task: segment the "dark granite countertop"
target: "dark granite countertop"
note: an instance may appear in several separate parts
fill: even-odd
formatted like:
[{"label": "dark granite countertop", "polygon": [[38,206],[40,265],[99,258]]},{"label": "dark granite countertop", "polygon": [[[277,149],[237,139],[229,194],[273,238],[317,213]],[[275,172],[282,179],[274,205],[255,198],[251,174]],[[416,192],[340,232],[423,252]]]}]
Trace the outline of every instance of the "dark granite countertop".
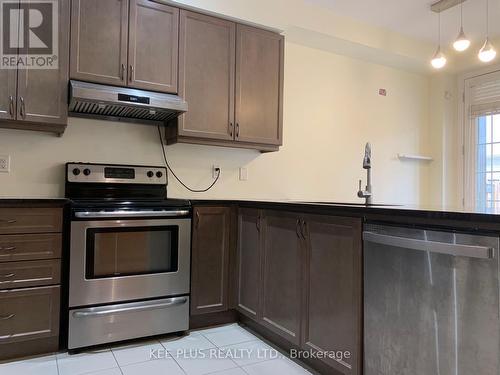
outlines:
[{"label": "dark granite countertop", "polygon": [[62,207],[69,202],[66,198],[55,198],[33,197],[0,197],[0,208],[5,208],[24,207]]},{"label": "dark granite countertop", "polygon": [[438,225],[467,228],[472,230],[481,229],[500,231],[500,210],[489,212],[479,210],[450,207],[417,206],[405,205],[376,205],[366,206],[362,204],[344,203],[327,203],[285,200],[201,200],[192,200],[193,204],[207,205],[214,204],[236,204],[242,207],[249,207],[273,209],[280,209],[310,213],[363,217],[368,220],[394,221],[394,222]]}]

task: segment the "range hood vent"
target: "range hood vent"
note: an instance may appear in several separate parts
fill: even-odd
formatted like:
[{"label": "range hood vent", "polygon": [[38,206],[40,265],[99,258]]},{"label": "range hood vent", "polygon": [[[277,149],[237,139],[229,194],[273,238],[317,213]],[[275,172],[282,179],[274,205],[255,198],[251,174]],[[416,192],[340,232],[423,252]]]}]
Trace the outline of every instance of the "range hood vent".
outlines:
[{"label": "range hood vent", "polygon": [[103,85],[71,80],[70,83],[70,96],[69,109],[70,115],[85,117],[89,117],[109,119],[120,119],[137,122],[166,122],[178,116],[187,111],[188,107],[187,103],[179,96],[134,89]]}]

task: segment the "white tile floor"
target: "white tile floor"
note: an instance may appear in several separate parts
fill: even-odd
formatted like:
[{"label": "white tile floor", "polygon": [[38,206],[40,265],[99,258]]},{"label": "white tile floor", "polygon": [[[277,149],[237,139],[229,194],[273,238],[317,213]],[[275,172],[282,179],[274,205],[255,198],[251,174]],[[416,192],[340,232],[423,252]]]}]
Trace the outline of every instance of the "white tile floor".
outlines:
[{"label": "white tile floor", "polygon": [[311,373],[276,351],[263,341],[245,329],[235,324],[191,332],[188,336],[146,341],[139,341],[133,344],[117,346],[73,355],[62,353],[13,362],[0,363],[0,375],[161,375],[201,375],[205,374],[222,375],[304,375]]}]

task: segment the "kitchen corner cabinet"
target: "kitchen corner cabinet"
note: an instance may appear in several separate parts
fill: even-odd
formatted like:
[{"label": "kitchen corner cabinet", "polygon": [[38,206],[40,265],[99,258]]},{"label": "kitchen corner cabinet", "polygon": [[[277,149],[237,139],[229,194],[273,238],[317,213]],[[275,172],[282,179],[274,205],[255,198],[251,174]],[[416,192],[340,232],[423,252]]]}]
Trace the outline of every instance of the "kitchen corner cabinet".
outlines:
[{"label": "kitchen corner cabinet", "polygon": [[73,0],[72,4],[70,78],[84,81],[121,86],[171,93],[177,93],[178,28],[179,9],[167,5],[145,0]]},{"label": "kitchen corner cabinet", "polygon": [[193,12],[181,10],[180,16],[179,51],[179,94],[188,102],[189,108],[188,112],[168,125],[166,129],[167,144],[179,142],[256,149],[263,151],[276,151],[282,143],[283,64],[284,37],[272,32]]},{"label": "kitchen corner cabinet", "polygon": [[191,315],[195,315],[225,311],[228,310],[229,296],[229,262],[231,243],[231,231],[232,227],[231,220],[231,207],[227,206],[196,206],[193,211],[192,259],[191,286]]},{"label": "kitchen corner cabinet", "polygon": [[327,358],[321,360],[328,366],[343,374],[361,374],[362,338],[362,262],[361,219],[304,214],[282,211],[256,210],[244,208],[239,210],[238,263],[238,311],[297,347],[314,351],[349,351],[352,357],[339,361]]},{"label": "kitchen corner cabinet", "polygon": [[[0,123],[0,127],[30,130],[50,131],[63,134],[67,123],[67,92],[69,53],[69,40],[68,36],[69,24],[69,0],[58,0],[59,17],[58,50],[58,69],[0,69]],[[20,55],[27,54],[22,48],[18,51]]]}]

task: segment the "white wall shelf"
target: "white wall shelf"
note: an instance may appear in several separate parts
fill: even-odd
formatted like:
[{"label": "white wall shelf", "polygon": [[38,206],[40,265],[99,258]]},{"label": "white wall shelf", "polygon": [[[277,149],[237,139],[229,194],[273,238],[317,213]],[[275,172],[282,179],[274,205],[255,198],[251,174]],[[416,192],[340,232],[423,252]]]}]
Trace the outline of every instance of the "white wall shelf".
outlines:
[{"label": "white wall shelf", "polygon": [[431,161],[435,160],[433,158],[429,156],[420,155],[408,154],[404,154],[400,153],[397,155],[399,159],[403,161],[407,160],[422,161]]}]

